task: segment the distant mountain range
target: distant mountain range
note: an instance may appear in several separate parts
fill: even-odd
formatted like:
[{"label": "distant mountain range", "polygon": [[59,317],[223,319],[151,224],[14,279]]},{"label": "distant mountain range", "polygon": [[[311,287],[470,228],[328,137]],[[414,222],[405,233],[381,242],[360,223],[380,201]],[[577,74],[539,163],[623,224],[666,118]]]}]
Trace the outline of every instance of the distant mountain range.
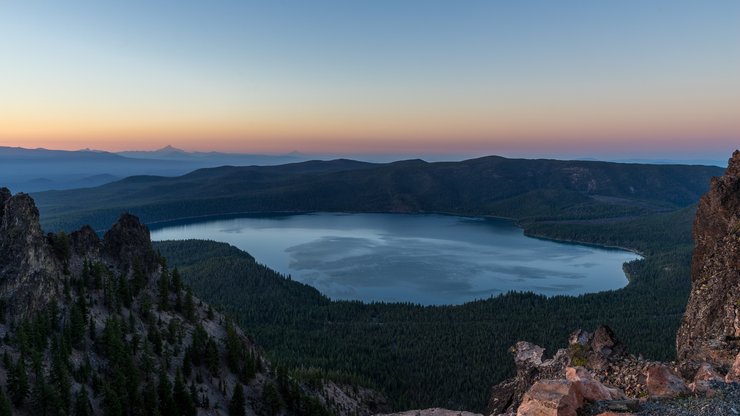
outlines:
[{"label": "distant mountain range", "polygon": [[296,153],[284,155],[236,154],[209,152],[188,152],[170,146],[154,151],[132,151],[116,153],[86,149],[74,151],[39,149],[30,149],[14,147],[0,147],[0,185],[9,187],[14,191],[32,192],[97,186],[133,175],[150,175],[173,176],[181,175],[199,168],[225,166],[274,165],[308,160],[309,156]]},{"label": "distant mountain range", "polygon": [[341,159],[329,161],[311,161],[274,166],[226,167],[200,169],[179,177],[137,176],[90,189],[45,192],[33,194],[41,210],[45,228],[72,228],[88,223],[96,227],[106,227],[123,209],[138,215],[146,222],[151,222],[209,215],[258,212],[296,212],[319,211],[342,212],[440,212],[467,215],[490,215],[541,221],[549,219],[588,219],[633,216],[678,209],[693,204],[706,189],[710,177],[721,175],[724,169],[708,166],[623,164],[605,162],[513,159],[492,156],[458,162],[426,162],[419,159],[380,164]]}]

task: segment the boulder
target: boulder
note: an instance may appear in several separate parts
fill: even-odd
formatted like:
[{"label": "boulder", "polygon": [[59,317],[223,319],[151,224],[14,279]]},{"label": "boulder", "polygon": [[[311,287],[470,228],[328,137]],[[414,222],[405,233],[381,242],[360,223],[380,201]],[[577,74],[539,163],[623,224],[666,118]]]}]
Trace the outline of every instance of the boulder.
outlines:
[{"label": "boulder", "polygon": [[653,364],[646,369],[646,380],[647,390],[650,396],[654,398],[669,398],[678,396],[689,393],[689,389],[683,379],[676,374],[663,364]]},{"label": "boulder", "polygon": [[583,398],[573,383],[566,380],[540,380],[533,385],[524,396],[522,402],[517,411],[517,416],[577,416],[577,411],[583,404]]},{"label": "boulder", "polygon": [[694,376],[693,382],[688,385],[690,390],[695,393],[703,393],[710,396],[714,394],[714,390],[712,389],[711,382],[716,381],[724,381],[724,379],[714,368],[710,363],[702,363]]},{"label": "boulder", "polygon": [[593,402],[597,401],[616,400],[624,399],[626,395],[618,389],[607,387],[597,380],[584,367],[568,367],[566,370],[566,380],[572,382],[584,400]]}]

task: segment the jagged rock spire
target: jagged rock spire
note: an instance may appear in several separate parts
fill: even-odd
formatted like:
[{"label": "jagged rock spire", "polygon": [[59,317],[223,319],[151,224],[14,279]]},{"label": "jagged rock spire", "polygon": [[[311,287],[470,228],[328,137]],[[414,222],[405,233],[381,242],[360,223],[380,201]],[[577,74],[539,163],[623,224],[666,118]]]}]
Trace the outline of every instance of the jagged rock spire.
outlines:
[{"label": "jagged rock spire", "polygon": [[12,196],[7,188],[1,188],[0,193],[0,271],[0,297],[5,303],[9,311],[18,316],[43,308],[50,299],[57,294],[59,285],[53,284],[61,270],[60,266],[43,234],[39,221],[39,213],[32,198],[28,194],[20,193]]},{"label": "jagged rock spire", "polygon": [[138,264],[148,271],[153,271],[157,264],[157,257],[151,245],[149,229],[135,216],[124,212],[119,218],[117,222],[104,235],[103,242],[102,253],[123,272],[130,272],[133,267]]},{"label": "jagged rock spire", "polygon": [[694,224],[694,237],[695,245],[692,264],[692,289],[682,324],[677,335],[677,350],[680,359],[686,362],[708,361],[723,366],[730,366],[740,350],[740,151],[735,151],[729,162],[725,175],[712,179],[710,189],[700,200]]}]

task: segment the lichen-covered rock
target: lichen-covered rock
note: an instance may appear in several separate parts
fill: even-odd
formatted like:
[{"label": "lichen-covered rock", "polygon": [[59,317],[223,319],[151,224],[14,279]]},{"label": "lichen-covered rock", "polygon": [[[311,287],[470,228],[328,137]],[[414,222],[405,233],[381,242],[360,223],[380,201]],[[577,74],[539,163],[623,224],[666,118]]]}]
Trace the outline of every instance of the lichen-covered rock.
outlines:
[{"label": "lichen-covered rock", "polygon": [[710,362],[720,367],[730,367],[740,350],[740,151],[734,151],[724,176],[712,179],[709,191],[700,200],[695,218],[693,231],[695,244],[692,267],[692,289],[682,324],[678,332],[676,342],[679,359],[688,363]]}]

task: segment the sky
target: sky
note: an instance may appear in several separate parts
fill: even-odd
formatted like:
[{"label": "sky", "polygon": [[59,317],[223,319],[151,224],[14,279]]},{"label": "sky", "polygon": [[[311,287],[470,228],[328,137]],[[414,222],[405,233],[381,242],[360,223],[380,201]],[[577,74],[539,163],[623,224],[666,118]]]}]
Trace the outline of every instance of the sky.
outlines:
[{"label": "sky", "polygon": [[169,144],[189,150],[264,153],[290,152],[349,154],[498,154],[519,156],[725,158],[740,142],[740,1],[627,0],[595,1],[440,1],[432,0],[302,1],[70,1],[0,0],[0,145],[62,149],[94,148],[108,150],[154,149]]}]

